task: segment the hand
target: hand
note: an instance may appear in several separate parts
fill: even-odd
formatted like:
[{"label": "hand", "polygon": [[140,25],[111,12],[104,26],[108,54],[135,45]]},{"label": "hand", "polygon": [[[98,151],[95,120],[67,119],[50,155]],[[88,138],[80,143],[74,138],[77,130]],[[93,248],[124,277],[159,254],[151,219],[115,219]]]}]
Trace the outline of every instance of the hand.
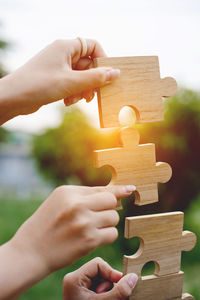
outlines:
[{"label": "hand", "polygon": [[96,247],[112,243],[117,238],[118,233],[115,227],[119,221],[119,217],[116,211],[117,199],[131,194],[135,187],[133,186],[117,186],[95,187],[61,186],[54,191],[35,213],[32,217],[23,224],[14,237],[12,243],[17,250],[23,252],[32,253],[34,257],[38,257],[39,264],[44,267],[48,273],[67,266],[71,264],[81,257],[87,254]]},{"label": "hand", "polygon": [[119,70],[114,70],[110,68],[94,68],[93,59],[97,57],[102,57],[107,56],[98,42],[94,40],[86,40],[87,44],[87,53],[85,57],[81,58],[82,46],[79,39],[72,40],[60,40],[56,41],[44,49],[23,66],[13,73],[0,80],[0,121],[2,123],[14,116],[21,114],[28,114],[37,110],[43,105],[65,98],[65,105],[72,104],[84,97],[88,102],[93,98],[95,88],[108,84],[112,80],[119,76]]},{"label": "hand", "polygon": [[83,266],[75,272],[67,274],[64,278],[63,283],[63,300],[75,300],[79,299],[84,300],[124,300],[131,295],[133,289],[137,282],[137,274],[129,274],[123,277],[121,273],[113,269],[105,262],[101,258],[96,258],[91,261]]}]

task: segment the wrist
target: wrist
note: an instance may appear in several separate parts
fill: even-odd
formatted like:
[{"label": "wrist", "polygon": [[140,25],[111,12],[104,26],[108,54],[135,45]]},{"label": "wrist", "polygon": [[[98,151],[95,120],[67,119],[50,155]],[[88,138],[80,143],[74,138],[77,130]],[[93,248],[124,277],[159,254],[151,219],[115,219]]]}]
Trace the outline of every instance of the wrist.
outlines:
[{"label": "wrist", "polygon": [[30,279],[34,281],[38,281],[50,274],[50,271],[46,262],[44,258],[39,251],[40,247],[35,247],[34,243],[29,243],[29,237],[28,239],[25,237],[17,234],[8,242],[10,250],[11,248],[12,253],[14,253],[24,262],[24,266],[27,266],[23,269],[26,271],[30,269],[32,274],[31,275]]},{"label": "wrist", "polygon": [[[49,275],[48,268],[46,267],[44,262],[39,255],[28,246],[25,241],[18,241],[14,236],[9,242],[4,245],[0,247],[1,264],[0,277],[0,287],[1,293],[6,295],[10,299],[16,299],[27,290],[35,284],[44,278]],[[3,293],[1,292],[6,291]]]},{"label": "wrist", "polygon": [[10,119],[18,115],[18,113],[19,107],[17,106],[16,99],[12,93],[13,90],[12,81],[10,78],[10,75],[8,75],[0,79],[0,125],[1,125]]},{"label": "wrist", "polygon": [[24,78],[22,78],[19,73],[16,77],[16,72],[13,73],[8,75],[0,79],[0,125],[1,125],[7,121],[19,115],[22,115],[30,113],[34,111],[34,110],[29,112],[30,108],[28,106],[27,108],[29,101],[28,100],[30,95],[24,92],[25,88],[24,90],[25,83]]}]

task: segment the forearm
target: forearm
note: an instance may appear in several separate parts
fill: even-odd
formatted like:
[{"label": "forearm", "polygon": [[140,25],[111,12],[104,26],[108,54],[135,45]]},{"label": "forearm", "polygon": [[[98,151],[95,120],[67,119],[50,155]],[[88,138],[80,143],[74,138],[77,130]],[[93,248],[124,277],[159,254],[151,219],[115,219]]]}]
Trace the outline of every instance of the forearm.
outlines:
[{"label": "forearm", "polygon": [[25,85],[25,84],[24,80],[20,74],[18,74],[17,70],[16,72],[15,72],[0,79],[0,125],[1,125],[7,121],[19,115],[25,114],[26,112],[27,102],[27,98],[28,98],[24,91],[25,90],[23,86]]},{"label": "forearm", "polygon": [[0,80],[0,125],[1,125],[18,114],[17,112],[19,108],[17,108],[13,97],[11,92],[12,90],[12,83],[11,83],[9,75],[1,79]]},{"label": "forearm", "polygon": [[0,247],[0,300],[15,300],[27,290],[39,281],[48,275],[48,273],[42,261],[40,261],[39,257],[24,247],[24,248],[19,247],[12,240],[5,244]]}]

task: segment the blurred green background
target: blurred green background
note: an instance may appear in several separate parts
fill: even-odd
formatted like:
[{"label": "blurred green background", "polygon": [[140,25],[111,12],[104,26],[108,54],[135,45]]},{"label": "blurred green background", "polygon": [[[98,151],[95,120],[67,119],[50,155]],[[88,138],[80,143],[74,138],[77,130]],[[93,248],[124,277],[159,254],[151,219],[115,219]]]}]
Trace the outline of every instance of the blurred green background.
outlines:
[{"label": "blurred green background", "polygon": [[[117,133],[111,135],[107,133],[103,134],[92,126],[82,111],[78,109],[69,108],[66,113],[62,115],[62,122],[57,127],[45,130],[42,134],[25,136],[16,132],[11,132],[7,129],[0,127],[0,161],[1,173],[0,190],[4,191],[0,198],[0,244],[4,243],[10,239],[19,227],[38,207],[52,189],[56,186],[63,184],[104,185],[108,183],[111,175],[109,170],[105,167],[98,170],[93,167],[93,150],[107,148],[120,143]],[[84,263],[94,257],[99,256],[103,258],[115,268],[121,270],[123,254],[131,255],[138,248],[138,239],[126,240],[123,236],[124,220],[125,216],[180,210],[185,211],[185,229],[193,231],[199,236],[200,230],[200,161],[199,157],[200,143],[200,94],[196,91],[180,88],[178,94],[165,102],[165,122],[141,125],[137,125],[141,138],[140,143],[152,142],[156,144],[157,161],[168,162],[173,168],[173,177],[168,183],[159,186],[160,201],[156,204],[138,208],[134,204],[134,195],[123,200],[124,211],[120,211],[119,238],[114,244],[97,249],[70,267],[54,273],[31,289],[20,298],[24,300],[43,299],[53,300],[62,298],[62,278],[66,273],[76,269]],[[5,177],[3,162],[5,155],[9,153],[7,149],[20,149],[28,146],[28,159],[36,164],[38,172],[34,176],[42,176],[40,185],[35,185],[38,190],[43,183],[48,188],[41,194],[31,192],[25,195],[11,191],[7,188],[3,189],[5,182],[1,179]],[[199,239],[193,251],[182,254],[182,269],[185,273],[184,290],[192,294],[196,300],[200,300],[200,242]],[[153,273],[152,264],[143,269],[143,274]],[[1,51],[9,45],[4,40],[0,41]],[[5,75],[5,66],[0,65],[0,76]],[[11,176],[12,170],[11,166],[5,169]],[[18,176],[22,176],[22,170],[17,168]]]}]

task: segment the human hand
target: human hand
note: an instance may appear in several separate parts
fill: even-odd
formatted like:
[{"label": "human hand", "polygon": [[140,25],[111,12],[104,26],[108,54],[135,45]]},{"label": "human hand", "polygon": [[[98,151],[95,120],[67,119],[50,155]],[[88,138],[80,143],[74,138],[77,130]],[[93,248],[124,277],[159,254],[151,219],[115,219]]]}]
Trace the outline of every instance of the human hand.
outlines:
[{"label": "human hand", "polygon": [[48,274],[56,270],[71,264],[81,257],[87,254],[96,247],[111,243],[117,238],[118,233],[115,227],[119,220],[118,214],[116,211],[117,199],[131,194],[135,188],[134,186],[118,186],[96,187],[62,186],[53,191],[49,197],[29,219],[22,225],[12,240],[12,244],[18,252],[27,253],[35,259],[37,264],[41,266],[42,272]]},{"label": "human hand", "polygon": [[95,258],[74,272],[68,274],[64,277],[63,284],[63,300],[75,300],[79,299],[84,300],[124,300],[131,295],[133,289],[137,282],[137,274],[129,274],[123,277],[121,273],[113,269],[104,261],[100,258]]},{"label": "human hand", "polygon": [[104,51],[98,42],[94,40],[87,39],[87,52],[85,57],[81,57],[82,49],[82,45],[79,39],[71,40],[59,40],[52,43],[40,52],[23,66],[11,74],[0,80],[0,92],[2,105],[0,110],[4,112],[1,120],[5,120],[5,114],[9,112],[12,117],[21,114],[28,114],[38,110],[41,106],[64,98],[66,105],[70,105],[84,97],[88,102],[93,98],[95,88],[105,85],[114,79],[119,76],[119,70],[115,70],[111,68],[94,68],[93,59],[97,57],[102,57],[106,56]]}]

